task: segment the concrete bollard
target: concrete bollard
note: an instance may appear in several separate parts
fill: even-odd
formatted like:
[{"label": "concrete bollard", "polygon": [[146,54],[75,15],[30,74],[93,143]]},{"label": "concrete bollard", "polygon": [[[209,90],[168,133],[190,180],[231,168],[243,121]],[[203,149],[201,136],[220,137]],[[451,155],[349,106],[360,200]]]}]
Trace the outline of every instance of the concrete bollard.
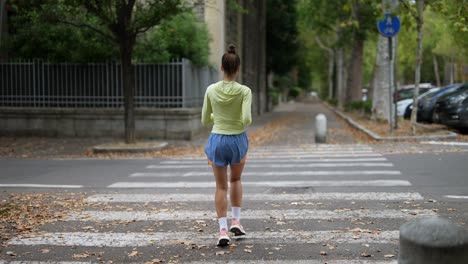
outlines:
[{"label": "concrete bollard", "polygon": [[403,224],[400,228],[400,250],[398,264],[455,264],[468,263],[468,231],[444,218],[436,217],[431,218],[419,219]]},{"label": "concrete bollard", "polygon": [[327,139],[327,120],[325,115],[323,114],[318,114],[315,118],[315,142],[318,143],[326,143]]}]

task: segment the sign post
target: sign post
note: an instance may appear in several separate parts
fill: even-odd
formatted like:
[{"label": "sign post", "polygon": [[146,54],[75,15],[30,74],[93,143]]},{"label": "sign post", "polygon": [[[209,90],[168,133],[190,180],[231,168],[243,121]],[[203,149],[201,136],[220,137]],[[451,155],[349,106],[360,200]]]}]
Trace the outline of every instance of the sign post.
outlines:
[{"label": "sign post", "polygon": [[380,33],[383,37],[387,37],[388,41],[388,48],[389,76],[389,118],[390,134],[393,134],[392,101],[393,95],[392,97],[393,80],[392,47],[392,39],[399,31],[401,26],[400,21],[398,17],[392,17],[389,13],[385,13],[385,20],[378,21],[378,29]]}]

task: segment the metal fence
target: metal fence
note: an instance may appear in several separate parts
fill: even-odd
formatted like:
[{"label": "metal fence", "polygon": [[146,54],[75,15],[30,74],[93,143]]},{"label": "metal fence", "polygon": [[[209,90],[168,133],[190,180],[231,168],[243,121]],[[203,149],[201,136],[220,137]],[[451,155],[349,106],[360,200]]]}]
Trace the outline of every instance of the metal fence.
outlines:
[{"label": "metal fence", "polygon": [[[30,62],[16,62],[0,63],[0,106],[7,107],[36,107],[40,108],[51,107],[78,108],[118,108],[123,107],[123,90],[121,76],[121,65],[116,63],[93,63],[83,64],[61,63],[51,63],[38,61]],[[217,71],[208,67],[194,67],[187,58],[164,64],[134,64],[135,76],[135,107],[162,108],[172,108],[201,107],[203,100],[204,92],[207,86],[217,80]]]}]

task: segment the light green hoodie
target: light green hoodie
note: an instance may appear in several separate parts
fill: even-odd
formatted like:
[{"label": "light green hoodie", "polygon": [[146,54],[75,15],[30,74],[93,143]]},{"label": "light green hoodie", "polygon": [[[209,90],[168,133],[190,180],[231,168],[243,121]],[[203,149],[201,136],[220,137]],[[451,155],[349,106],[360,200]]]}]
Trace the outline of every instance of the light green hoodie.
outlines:
[{"label": "light green hoodie", "polygon": [[220,81],[209,86],[206,91],[203,104],[201,121],[206,126],[215,123],[212,129],[212,133],[228,135],[232,135],[241,134],[252,121],[251,114],[251,108],[252,96],[250,88],[233,81],[232,82],[224,81]]}]

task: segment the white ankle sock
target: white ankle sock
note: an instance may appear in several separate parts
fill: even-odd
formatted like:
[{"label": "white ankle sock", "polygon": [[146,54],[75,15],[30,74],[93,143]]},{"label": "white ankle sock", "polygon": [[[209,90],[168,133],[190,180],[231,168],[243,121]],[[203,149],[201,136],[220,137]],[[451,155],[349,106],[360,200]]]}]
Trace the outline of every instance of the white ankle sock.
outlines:
[{"label": "white ankle sock", "polygon": [[221,231],[223,229],[227,230],[227,218],[225,217],[220,217],[219,219],[218,217],[219,229]]},{"label": "white ankle sock", "polygon": [[232,218],[238,220],[236,221],[240,221],[240,217],[241,207],[232,207],[232,214],[231,216]]}]

